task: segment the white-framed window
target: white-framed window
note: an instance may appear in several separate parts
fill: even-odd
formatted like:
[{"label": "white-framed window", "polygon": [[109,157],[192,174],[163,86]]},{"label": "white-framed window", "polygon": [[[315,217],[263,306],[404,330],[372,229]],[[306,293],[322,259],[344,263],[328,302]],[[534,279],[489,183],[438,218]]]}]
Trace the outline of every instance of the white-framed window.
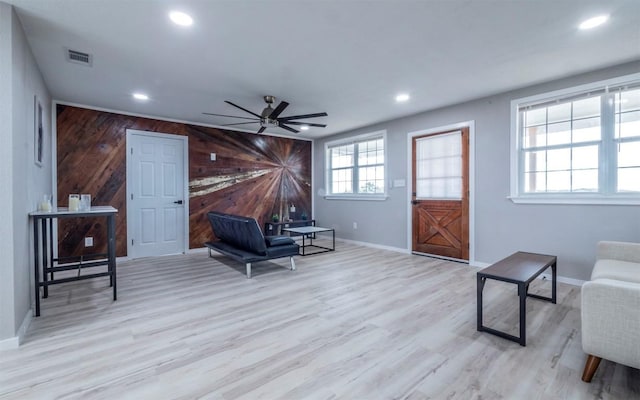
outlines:
[{"label": "white-framed window", "polygon": [[624,204],[640,204],[640,73],[628,76],[511,101],[512,124],[511,133],[512,144],[511,165],[511,198],[514,202],[547,203]]},{"label": "white-framed window", "polygon": [[326,165],[326,198],[382,200],[386,198],[386,130],[370,133],[325,143]]}]

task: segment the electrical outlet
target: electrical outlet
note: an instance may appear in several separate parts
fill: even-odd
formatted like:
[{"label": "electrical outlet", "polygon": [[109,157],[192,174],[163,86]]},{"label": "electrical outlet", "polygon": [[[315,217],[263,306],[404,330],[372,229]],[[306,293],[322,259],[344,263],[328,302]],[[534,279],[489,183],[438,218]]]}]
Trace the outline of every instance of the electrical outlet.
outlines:
[{"label": "electrical outlet", "polygon": [[357,222],[353,222],[353,229],[356,230],[358,229],[358,226]]},{"label": "electrical outlet", "polygon": [[93,245],[93,237],[85,237],[85,247],[92,247]]},{"label": "electrical outlet", "polygon": [[217,158],[216,153],[210,153],[210,160],[212,161],[216,161]]}]

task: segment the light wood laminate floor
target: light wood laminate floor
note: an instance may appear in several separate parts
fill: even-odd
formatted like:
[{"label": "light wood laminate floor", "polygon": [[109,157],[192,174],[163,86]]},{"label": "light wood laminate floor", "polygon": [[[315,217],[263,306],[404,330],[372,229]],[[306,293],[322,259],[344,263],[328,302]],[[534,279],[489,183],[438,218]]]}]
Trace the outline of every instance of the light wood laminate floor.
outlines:
[{"label": "light wood laminate floor", "polygon": [[[476,330],[476,267],[338,242],[336,252],[296,258],[298,271],[288,271],[288,258],[254,265],[254,279],[245,279],[243,265],[223,257],[208,258],[206,252],[122,262],[118,266],[118,301],[112,302],[107,279],[97,279],[54,286],[42,304],[42,316],[34,319],[21,348],[0,352],[0,399],[584,399],[640,399],[640,371],[603,360],[591,385],[580,380],[585,358],[580,346],[580,288],[558,283],[558,305],[532,299],[527,300],[527,347]],[[518,333],[518,307],[516,286],[488,280],[485,289],[485,324]],[[535,281],[531,292],[550,293],[549,281]]]}]

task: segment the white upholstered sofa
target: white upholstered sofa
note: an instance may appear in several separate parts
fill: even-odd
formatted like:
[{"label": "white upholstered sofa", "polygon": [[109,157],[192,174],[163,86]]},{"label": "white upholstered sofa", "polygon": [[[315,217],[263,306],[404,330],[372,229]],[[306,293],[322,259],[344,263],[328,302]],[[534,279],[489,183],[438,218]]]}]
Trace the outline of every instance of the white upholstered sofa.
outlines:
[{"label": "white upholstered sofa", "polygon": [[590,382],[601,360],[604,359],[635,368],[640,368],[640,243],[612,242],[598,242],[597,259],[590,280],[582,286],[582,348],[588,356],[582,378],[586,382]]}]

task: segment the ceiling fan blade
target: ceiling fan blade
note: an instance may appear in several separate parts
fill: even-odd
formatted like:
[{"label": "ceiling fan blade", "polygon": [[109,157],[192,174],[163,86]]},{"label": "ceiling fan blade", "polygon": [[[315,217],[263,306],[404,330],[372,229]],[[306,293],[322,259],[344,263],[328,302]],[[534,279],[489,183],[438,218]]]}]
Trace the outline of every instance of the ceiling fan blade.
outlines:
[{"label": "ceiling fan blade", "polygon": [[259,123],[259,121],[251,121],[249,122],[242,122],[238,123],[224,124],[220,126],[231,126],[235,125],[252,124]]},{"label": "ceiling fan blade", "polygon": [[277,107],[273,110],[269,116],[269,119],[273,120],[277,118],[284,110],[289,104],[289,103],[285,101],[281,101]]},{"label": "ceiling fan blade", "polygon": [[279,123],[279,127],[283,129],[287,130],[294,133],[299,133],[299,131],[285,125],[281,123],[280,125]]},{"label": "ceiling fan blade", "polygon": [[258,120],[260,119],[246,117],[236,116],[220,114],[203,112],[202,114],[216,116],[229,117],[234,118],[247,119],[254,120]]},{"label": "ceiling fan blade", "polygon": [[266,129],[267,128],[263,126],[256,132],[259,134],[265,131]]},{"label": "ceiling fan blade", "polygon": [[255,116],[256,117],[261,118],[261,116],[240,106],[237,105],[229,101],[226,101],[225,99],[225,103],[226,103],[244,111]]},{"label": "ceiling fan blade", "polygon": [[323,127],[323,128],[327,126],[326,124],[320,124],[304,122],[288,121],[283,121],[284,123],[292,125],[304,125],[318,127]]},{"label": "ceiling fan blade", "polygon": [[291,116],[278,118],[278,120],[282,120],[286,121],[289,120],[298,119],[311,118],[328,116],[329,115],[325,112],[321,112],[323,113],[318,113],[301,115]]}]

